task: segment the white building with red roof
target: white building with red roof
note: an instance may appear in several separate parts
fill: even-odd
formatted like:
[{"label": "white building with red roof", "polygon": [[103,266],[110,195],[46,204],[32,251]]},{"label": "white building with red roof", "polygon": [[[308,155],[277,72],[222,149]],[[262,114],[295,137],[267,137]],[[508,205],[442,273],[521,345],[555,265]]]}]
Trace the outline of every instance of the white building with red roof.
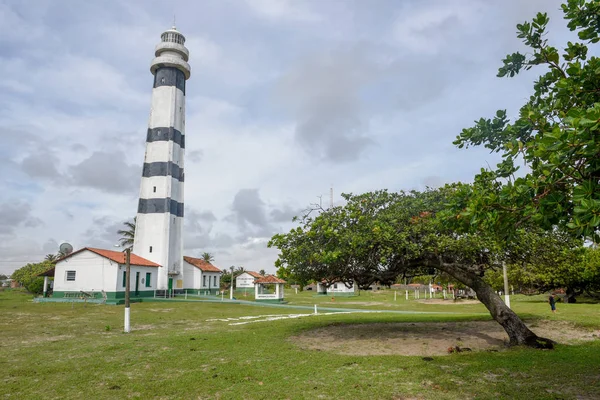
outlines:
[{"label": "white building with red roof", "polygon": [[[85,297],[102,298],[111,303],[119,303],[124,301],[126,282],[125,254],[122,252],[86,247],[72,253],[58,260],[54,268],[42,274],[47,277],[54,276],[53,298]],[[130,289],[132,298],[153,297],[157,284],[157,278],[162,266],[131,253],[130,260]]]},{"label": "white building with red roof", "polygon": [[194,290],[217,295],[220,288],[220,279],[222,272],[220,269],[202,259],[184,256],[183,259],[183,272],[184,290]]}]

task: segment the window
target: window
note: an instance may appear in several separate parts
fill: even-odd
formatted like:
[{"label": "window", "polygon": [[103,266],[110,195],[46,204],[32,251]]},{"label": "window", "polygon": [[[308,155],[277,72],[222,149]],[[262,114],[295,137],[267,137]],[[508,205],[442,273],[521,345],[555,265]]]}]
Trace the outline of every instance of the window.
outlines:
[{"label": "window", "polygon": [[145,287],[151,287],[151,273],[146,273],[145,282]]},{"label": "window", "polygon": [[152,253],[152,246],[149,246],[149,252]]},{"label": "window", "polygon": [[122,287],[126,287],[126,280],[127,282],[126,275],[126,271],[123,271],[122,278]]},{"label": "window", "polygon": [[215,286],[216,288],[217,284],[217,277],[215,276],[213,276],[213,286]]},{"label": "window", "polygon": [[156,193],[156,186],[153,187],[153,192]]},{"label": "window", "polygon": [[336,284],[334,284],[334,289],[337,289],[338,287],[338,285]]},{"label": "window", "polygon": [[204,287],[208,286],[206,284],[206,280],[207,276],[205,274],[203,277],[203,287]]},{"label": "window", "polygon": [[76,275],[76,271],[66,271],[66,281],[75,281]]}]

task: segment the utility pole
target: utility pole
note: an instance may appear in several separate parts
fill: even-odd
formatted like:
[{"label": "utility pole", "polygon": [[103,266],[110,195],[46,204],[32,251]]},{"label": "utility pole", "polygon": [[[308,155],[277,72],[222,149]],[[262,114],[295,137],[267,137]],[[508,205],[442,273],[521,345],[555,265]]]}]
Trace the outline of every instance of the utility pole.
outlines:
[{"label": "utility pole", "polygon": [[507,271],[507,267],[505,262],[502,263],[503,268],[504,288],[505,297],[505,301],[506,305],[510,308],[510,300],[509,289]]},{"label": "utility pole", "polygon": [[125,297],[125,305],[124,326],[124,332],[129,334],[130,330],[130,260],[131,248],[127,248],[125,251],[126,276]]},{"label": "utility pole", "polygon": [[234,281],[234,268],[235,267],[231,266],[231,274],[230,291],[230,300],[233,300]]}]

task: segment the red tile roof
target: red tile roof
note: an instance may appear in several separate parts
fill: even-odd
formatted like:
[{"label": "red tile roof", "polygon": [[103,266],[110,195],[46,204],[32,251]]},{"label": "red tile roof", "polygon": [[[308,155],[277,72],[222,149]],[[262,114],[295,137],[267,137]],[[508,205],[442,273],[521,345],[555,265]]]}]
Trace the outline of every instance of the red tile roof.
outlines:
[{"label": "red tile roof", "polygon": [[281,283],[285,284],[287,282],[272,275],[267,275],[267,276],[259,278],[255,280],[255,283],[265,284],[272,283]]},{"label": "red tile roof", "polygon": [[[101,256],[120,264],[125,264],[125,252],[109,250],[86,247],[67,255],[57,260],[57,263],[75,255],[86,250],[90,251]],[[155,267],[160,267],[160,265],[136,255],[132,253],[130,255],[130,265],[140,266]]]},{"label": "red tile roof", "polygon": [[260,274],[256,272],[252,271],[244,271],[244,273],[248,273],[250,275],[255,278],[263,278],[263,275]]},{"label": "red tile roof", "polygon": [[221,270],[210,263],[202,259],[195,258],[184,256],[184,260],[195,267],[196,267],[204,272],[217,272],[219,273],[223,272]]}]

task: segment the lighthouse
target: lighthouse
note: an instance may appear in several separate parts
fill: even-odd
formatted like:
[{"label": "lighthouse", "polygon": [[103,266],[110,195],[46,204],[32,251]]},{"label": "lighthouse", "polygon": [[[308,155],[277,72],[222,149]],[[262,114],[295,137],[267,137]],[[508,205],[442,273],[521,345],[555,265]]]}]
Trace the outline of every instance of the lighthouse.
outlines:
[{"label": "lighthouse", "polygon": [[184,160],[185,138],[185,95],[186,81],[190,78],[189,51],[184,45],[185,37],[174,27],[162,33],[160,42],[155,49],[155,57],[151,64],[150,70],[154,77],[150,115],[147,133],[145,158],[143,166],[133,249],[133,253],[160,265],[155,288],[162,290],[183,288],[183,237],[182,233],[184,212]]}]

